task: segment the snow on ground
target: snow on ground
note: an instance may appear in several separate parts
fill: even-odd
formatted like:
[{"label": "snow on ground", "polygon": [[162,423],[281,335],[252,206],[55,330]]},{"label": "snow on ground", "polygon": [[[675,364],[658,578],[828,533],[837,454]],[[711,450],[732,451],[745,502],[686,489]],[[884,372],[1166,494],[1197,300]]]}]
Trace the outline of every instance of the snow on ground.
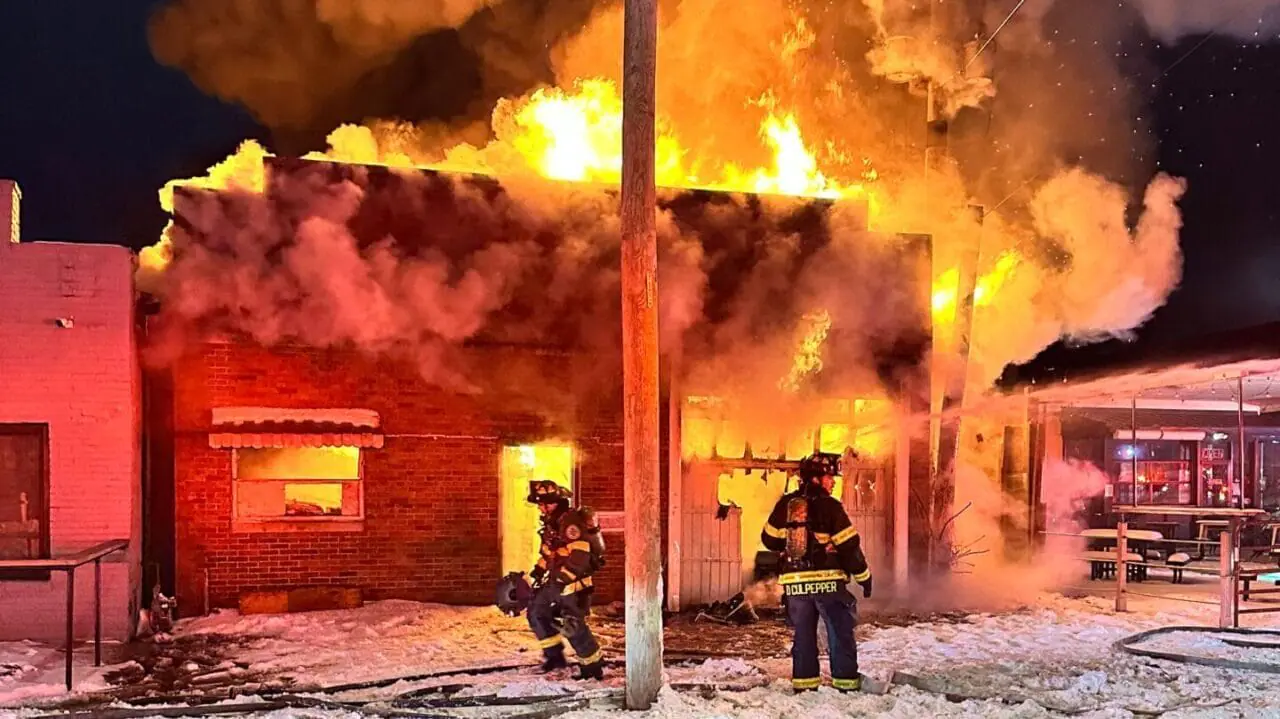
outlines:
[{"label": "snow on ground", "polygon": [[[1134,657],[1112,647],[1117,640],[1143,630],[1172,625],[1210,625],[1216,620],[1217,606],[1175,602],[1168,598],[1130,597],[1130,613],[1116,614],[1110,598],[1044,595],[1029,608],[1013,612],[971,615],[961,620],[860,628],[859,655],[864,673],[882,680],[903,671],[927,681],[929,691],[896,685],[888,695],[841,695],[829,689],[795,697],[789,692],[789,661],[722,658],[667,667],[664,674],[668,684],[707,684],[736,691],[664,690],[653,710],[627,716],[651,719],[682,717],[740,717],[755,719],[867,716],[1041,717],[1045,716],[1128,717],[1136,713],[1166,711],[1165,717],[1280,717],[1280,675],[1228,670]],[[536,664],[539,655],[522,619],[505,617],[492,608],[459,607],[391,601],[347,611],[241,617],[231,611],[181,624],[177,634],[223,634],[238,637],[233,659],[250,664],[250,669],[294,676],[305,684],[328,685],[405,676],[503,662]],[[529,668],[498,674],[475,675],[466,696],[547,697],[600,688],[599,683],[574,681],[568,672],[544,678]],[[1280,663],[1280,650],[1230,647],[1216,634],[1182,632],[1150,640],[1144,646],[1193,654]],[[28,683],[46,650],[32,645],[0,645],[0,701]],[[355,691],[327,698],[360,701],[386,699],[413,689],[465,681],[461,676],[403,682],[386,687]],[[623,716],[614,699],[565,715],[569,719],[603,719]],[[300,716],[333,719],[356,715],[339,710],[312,709],[271,714],[272,719]],[[621,668],[612,668],[602,688],[620,690],[623,685]],[[474,717],[512,715],[512,706],[460,714]],[[972,698],[966,701],[949,701],[944,693]],[[4,675],[3,665],[23,666]]]},{"label": "snow on ground", "polygon": [[232,610],[182,623],[178,632],[184,634],[215,634],[257,638],[248,648],[237,653],[235,660],[249,663],[249,671],[270,671],[293,675],[302,681],[327,685],[414,674],[526,659],[534,663],[536,644],[523,617],[509,618],[492,607],[466,607],[392,600],[367,604],[359,609],[276,615],[240,615]]},{"label": "snow on ground", "polygon": [[[65,670],[64,655],[60,650],[32,642],[0,642],[0,707],[60,696],[65,693]],[[87,691],[104,688],[106,684],[102,679],[103,668],[92,667],[92,649],[88,648],[86,652],[78,652],[75,661],[76,676],[80,690]]]}]

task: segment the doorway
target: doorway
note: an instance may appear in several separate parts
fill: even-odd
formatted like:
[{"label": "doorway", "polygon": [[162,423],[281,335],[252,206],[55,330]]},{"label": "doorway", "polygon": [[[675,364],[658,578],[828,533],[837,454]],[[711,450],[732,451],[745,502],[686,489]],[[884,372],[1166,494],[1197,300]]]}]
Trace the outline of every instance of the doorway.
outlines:
[{"label": "doorway", "polygon": [[[48,438],[48,424],[0,424],[0,559],[41,559],[50,557]],[[48,580],[49,571],[41,569],[0,570],[0,578],[11,580]]]},{"label": "doorway", "polygon": [[567,445],[520,445],[504,447],[501,459],[499,528],[502,557],[502,573],[529,571],[538,560],[540,517],[538,508],[527,501],[530,482],[537,480],[549,480],[571,491],[575,491],[574,473],[575,461],[573,449]]}]

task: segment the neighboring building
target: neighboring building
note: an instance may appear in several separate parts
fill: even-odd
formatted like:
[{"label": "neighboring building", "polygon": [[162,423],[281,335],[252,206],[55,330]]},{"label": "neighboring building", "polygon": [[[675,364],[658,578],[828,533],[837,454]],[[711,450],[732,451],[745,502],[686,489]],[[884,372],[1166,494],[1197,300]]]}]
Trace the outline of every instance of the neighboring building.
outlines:
[{"label": "neighboring building", "polygon": [[[236,604],[244,593],[314,586],[359,588],[367,599],[399,598],[469,604],[491,603],[495,581],[506,571],[529,569],[536,557],[536,512],[524,502],[530,478],[549,478],[572,486],[576,499],[600,512],[610,561],[596,579],[597,603],[623,599],[621,386],[578,391],[581,366],[600,361],[549,336],[514,342],[487,336],[460,349],[469,380],[483,384],[480,392],[454,392],[427,384],[410,362],[375,360],[354,351],[283,345],[268,348],[234,337],[192,348],[167,370],[148,374],[148,422],[154,558],[185,616]],[[833,392],[801,426],[778,428],[778,437],[750,437],[736,421],[733,398],[708,398],[695,387],[671,389],[673,368],[665,362],[662,374],[661,480],[667,601],[673,609],[727,598],[749,582],[763,517],[759,507],[777,500],[798,458],[813,450],[871,446],[843,495],[884,578],[905,562],[907,480],[907,438],[891,430],[898,419],[882,385],[905,381],[904,368],[918,368],[929,345],[929,329],[885,335],[886,352],[872,357],[886,382]],[[337,184],[351,171],[376,173],[354,225],[375,241],[390,234],[381,223],[396,222],[393,203],[411,201],[393,172],[274,159],[269,172],[318,172]],[[724,231],[726,196],[689,192],[673,200],[667,209],[690,228],[710,222],[709,236],[723,236],[722,268],[753,267],[753,244]],[[928,238],[907,238],[899,244],[917,264],[901,263],[904,302],[918,302],[923,325],[929,306]],[[830,238],[822,207],[808,207],[788,229],[800,243],[822,243]],[[222,201],[199,190],[182,190],[177,198],[178,224],[193,223],[194,232],[216,234],[218,227],[198,225],[217,213],[183,212],[187,202]],[[429,189],[435,221],[448,229],[467,221],[450,215],[449,180]],[[411,241],[430,243],[430,227],[407,227]],[[705,299],[709,314],[726,301],[713,286]],[[759,214],[745,203],[737,212],[748,219]]]},{"label": "neighboring building", "polygon": [[1280,323],[1204,337],[1192,344],[1155,347],[1117,345],[1079,351],[1071,372],[1042,367],[1023,370],[1019,379],[1038,408],[1045,460],[1064,459],[1090,463],[1106,475],[1106,483],[1083,509],[1092,526],[1114,526],[1118,507],[1141,506],[1147,515],[1160,508],[1176,509],[1181,516],[1156,517],[1147,522],[1180,539],[1196,538],[1198,532],[1194,509],[1238,508],[1280,511]]},{"label": "neighboring building", "polygon": [[[129,539],[129,552],[104,559],[102,601],[104,635],[123,640],[131,635],[141,593],[140,383],[135,343],[133,257],[125,247],[61,243],[13,243],[0,239],[0,558],[19,559],[68,555],[107,540]],[[65,573],[0,569],[0,639],[54,640],[63,637],[66,600]],[[77,635],[93,636],[93,570],[91,564],[77,572],[76,599]],[[16,218],[16,200],[0,195],[0,219]]]}]

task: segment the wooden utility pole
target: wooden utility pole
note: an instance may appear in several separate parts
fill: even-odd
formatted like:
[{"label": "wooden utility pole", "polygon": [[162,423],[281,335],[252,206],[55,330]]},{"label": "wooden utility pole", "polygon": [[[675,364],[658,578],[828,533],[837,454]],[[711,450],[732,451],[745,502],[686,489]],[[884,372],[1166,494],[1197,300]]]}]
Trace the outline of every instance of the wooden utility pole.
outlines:
[{"label": "wooden utility pole", "polygon": [[656,699],[662,680],[661,547],[659,460],[659,427],[656,202],[655,171],[655,91],[657,20],[657,0],[624,0],[622,169],[620,215],[621,224],[624,438],[626,707],[633,710],[647,710]]}]

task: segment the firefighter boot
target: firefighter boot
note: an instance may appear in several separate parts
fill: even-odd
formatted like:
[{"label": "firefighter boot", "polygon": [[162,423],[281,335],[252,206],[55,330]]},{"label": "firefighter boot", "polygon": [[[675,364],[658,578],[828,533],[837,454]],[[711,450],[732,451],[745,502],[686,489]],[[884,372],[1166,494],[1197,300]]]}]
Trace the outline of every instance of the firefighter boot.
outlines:
[{"label": "firefighter boot", "polygon": [[603,680],[603,659],[598,659],[592,663],[580,665],[580,679],[584,680],[588,679]]},{"label": "firefighter boot", "polygon": [[563,644],[558,643],[553,646],[544,649],[544,661],[540,668],[542,672],[550,672],[565,668],[568,666],[565,656]]}]

